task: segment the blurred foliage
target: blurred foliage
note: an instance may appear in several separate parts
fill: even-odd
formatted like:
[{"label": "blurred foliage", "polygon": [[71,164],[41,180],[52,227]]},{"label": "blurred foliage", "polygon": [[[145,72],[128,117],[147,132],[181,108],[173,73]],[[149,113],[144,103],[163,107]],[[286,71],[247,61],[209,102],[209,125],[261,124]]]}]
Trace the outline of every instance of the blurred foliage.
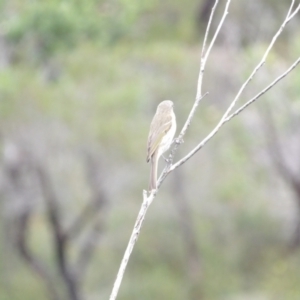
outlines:
[{"label": "blurred foliage", "polygon": [[[7,51],[7,63],[0,66],[0,133],[10,140],[23,135],[34,152],[37,144],[42,144],[50,153],[42,154],[46,165],[49,154],[57,166],[55,177],[58,188],[68,201],[62,203],[68,215],[76,204],[82,205],[86,192],[78,182],[77,161],[65,166],[65,161],[55,152],[58,147],[61,152],[74,153],[81,144],[92,148],[96,144],[107,168],[107,187],[112,198],[112,208],[103,238],[83,289],[93,299],[107,299],[140,202],[141,187],[147,187],[148,167],[145,163],[145,141],[150,120],[159,101],[166,98],[173,99],[180,129],[194,99],[199,60],[199,36],[203,34],[196,20],[202,3],[194,0],[187,1],[87,0],[65,0],[37,1],[8,0],[1,2],[1,38]],[[234,297],[258,292],[266,299],[300,299],[300,283],[299,259],[296,255],[286,256],[281,253],[287,238],[280,228],[283,221],[270,211],[276,201],[281,202],[280,194],[271,203],[274,173],[270,167],[260,161],[262,146],[257,127],[248,125],[253,112],[250,107],[243,120],[233,122],[185,168],[188,185],[187,201],[191,206],[203,269],[204,300],[247,299]],[[226,105],[265,48],[269,37],[286,13],[287,1],[235,1],[217,46],[209,61],[205,89],[211,93],[202,102],[181,150],[185,152],[208,132],[220,117]],[[178,221],[173,210],[172,193],[161,193],[151,208],[121,288],[122,299],[188,299],[189,283],[185,268],[184,251]],[[1,232],[0,247],[3,260],[0,265],[0,299],[46,299],[40,280],[18,259],[16,253],[7,244]],[[268,58],[265,78],[259,78],[255,88],[274,79],[274,74],[289,65],[291,57],[299,55],[300,44],[294,33],[299,25],[298,19]],[[49,250],[49,238],[40,209],[31,230],[31,245],[50,266],[53,259]],[[280,86],[283,92],[293,103],[293,109],[300,109],[299,92],[299,72],[295,72]],[[65,131],[70,132],[67,138],[57,139],[57,134]],[[253,22],[256,11],[262,15],[262,22]],[[238,78],[229,78],[229,70]],[[282,126],[289,120],[283,117]],[[236,44],[225,43],[236,39]],[[268,27],[266,19],[271,20]]]},{"label": "blurred foliage", "polygon": [[[17,55],[25,55],[41,61],[59,51],[65,49],[69,50],[73,48],[79,43],[84,43],[90,40],[101,39],[103,43],[111,44],[124,36],[143,10],[147,9],[147,5],[143,4],[136,5],[133,1],[123,1],[113,2],[89,0],[84,2],[71,0],[59,1],[53,1],[44,2],[38,1],[30,1],[30,5],[22,4],[17,1],[11,1],[8,5],[8,14],[6,15],[5,34],[8,40],[15,47],[23,49]],[[15,10],[12,18],[10,15],[10,10]]]}]

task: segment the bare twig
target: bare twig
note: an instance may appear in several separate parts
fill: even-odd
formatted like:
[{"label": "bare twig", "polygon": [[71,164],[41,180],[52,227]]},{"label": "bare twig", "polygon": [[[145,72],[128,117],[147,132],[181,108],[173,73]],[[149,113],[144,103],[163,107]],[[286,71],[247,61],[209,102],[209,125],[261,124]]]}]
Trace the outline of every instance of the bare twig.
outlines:
[{"label": "bare twig", "polygon": [[151,193],[147,198],[147,193],[145,190],[143,193],[143,203],[141,208],[139,214],[126,250],[119,269],[110,298],[110,300],[115,300],[117,296],[118,292],[126,267],[133,248],[138,237],[141,227],[143,221],[146,213],[149,206],[152,202],[156,195],[157,191],[163,180],[167,175],[173,159],[175,153],[180,143],[190,124],[200,100],[207,94],[201,97],[201,90],[203,78],[205,67],[209,54],[221,28],[228,12],[228,8],[231,0],[227,0],[224,12],[217,29],[214,35],[206,52],[205,53],[205,49],[206,43],[215,9],[219,1],[220,0],[216,0],[215,5],[213,6],[211,14],[205,34],[204,41],[202,48],[201,54],[200,69],[198,80],[197,87],[196,99],[185,124],[182,129],[178,139],[176,139],[176,143],[174,148],[171,153],[169,162],[158,181],[157,186],[158,186],[157,190],[151,192]]},{"label": "bare twig", "polygon": [[294,6],[294,4],[295,0],[292,0],[291,4],[286,17],[287,19],[289,17]]},{"label": "bare twig", "polygon": [[[277,32],[276,32],[271,41],[260,62],[254,69],[248,78],[242,86],[234,99],[231,103],[219,122],[211,132],[191,151],[184,157],[176,163],[168,168],[167,173],[169,173],[184,163],[189,159],[205,145],[219,130],[228,120],[226,121],[227,118],[232,109],[235,105],[239,99],[242,93],[251,80],[252,80],[259,69],[263,66],[268,55],[279,35],[280,35],[284,28],[291,19],[300,9],[300,4],[295,10],[292,15],[287,15],[284,21]],[[293,0],[290,9],[289,14],[294,3],[294,0]],[[299,63],[297,60],[295,65],[290,71]],[[159,180],[164,178],[161,176]],[[288,73],[288,71],[282,78]]]},{"label": "bare twig", "polygon": [[[192,114],[193,115],[196,108],[200,100],[202,92],[202,85],[204,72],[206,63],[208,56],[209,55],[205,55],[206,42],[207,42],[208,37],[212,21],[215,11],[216,8],[218,4],[219,0],[216,0],[214,5],[212,8],[207,27],[205,32],[204,39],[201,52],[200,61],[200,65],[198,79],[197,84],[196,101],[194,102],[198,102],[197,105],[194,104],[190,113],[190,115]],[[209,46],[208,50],[207,50],[206,54],[209,54],[215,39],[213,39]],[[187,121],[184,126],[182,130],[182,132],[186,131],[188,120],[192,118],[188,117]]]},{"label": "bare twig", "polygon": [[203,78],[207,61],[212,48],[214,44],[220,30],[228,13],[228,8],[231,0],[227,0],[227,1],[224,12],[216,31],[210,43],[206,52],[205,53],[206,42],[209,32],[213,16],[217,5],[219,0],[216,0],[215,5],[213,6],[208,25],[206,30],[203,44],[201,54],[200,65],[200,69],[198,77],[196,99],[190,112],[186,122],[185,123],[179,135],[179,140],[181,140],[185,134],[190,124],[200,100],[204,98],[207,94],[207,92],[203,97],[202,94],[202,86]]},{"label": "bare twig", "polygon": [[132,251],[137,239],[140,232],[141,228],[143,222],[147,211],[149,207],[156,195],[156,191],[154,189],[151,194],[147,197],[147,191],[143,190],[143,202],[138,215],[135,225],[125,252],[117,275],[113,288],[112,292],[110,296],[109,300],[115,300],[117,296],[121,282],[122,282],[123,276],[129,259]]},{"label": "bare twig", "polygon": [[[221,119],[220,124],[226,118],[239,99],[242,93],[251,80],[252,80],[258,71],[265,63],[266,59],[274,45],[277,39],[282,32],[284,28],[291,19],[290,17],[289,19],[289,15],[294,3],[294,0],[293,0],[288,13],[284,21],[277,32],[276,33],[273,37],[270,44],[269,45],[262,58],[258,65],[256,66],[248,78],[244,83],[238,92],[236,96]],[[298,11],[300,7],[298,7],[296,11],[297,12]]]},{"label": "bare twig", "polygon": [[176,143],[172,150],[170,155],[168,164],[163,171],[163,172],[158,180],[157,186],[159,187],[170,171],[171,165],[172,165],[174,156],[179,146],[182,142],[187,130],[191,123],[192,119],[199,104],[199,102],[209,93],[205,93],[202,97],[202,88],[203,78],[207,61],[212,48],[214,44],[222,26],[228,13],[228,10],[231,0],[227,0],[223,14],[218,26],[208,47],[207,51],[205,51],[206,44],[211,24],[214,14],[216,8],[218,4],[219,0],[216,0],[211,12],[207,28],[205,33],[204,40],[201,52],[200,63],[200,69],[197,82],[197,87],[196,98],[191,110],[185,123],[177,139],[175,139]]},{"label": "bare twig", "polygon": [[[205,52],[206,44],[212,21],[215,11],[216,8],[218,4],[219,0],[216,0],[211,10],[211,11],[207,25],[207,26],[204,37],[201,53],[201,59],[203,59],[204,57]],[[200,61],[200,70],[201,68],[201,60]],[[198,81],[199,83],[199,80]]]},{"label": "bare twig", "polygon": [[273,87],[282,79],[292,71],[300,62],[300,56],[286,71],[279,76],[270,84],[255,96],[238,109],[233,113],[224,119],[224,122],[227,122],[237,115],[247,107],[254,102],[259,98],[265,93]]},{"label": "bare twig", "polygon": [[[292,14],[289,12],[288,19],[289,22],[298,12],[300,8],[300,4],[299,3],[297,7]],[[291,8],[294,4],[294,0],[292,2]]]},{"label": "bare twig", "polygon": [[[162,173],[166,175],[168,172],[168,168],[172,165],[175,154],[177,152],[178,148],[183,141],[183,138],[190,124],[200,100],[201,100],[209,93],[205,93],[203,96],[196,100],[192,109],[184,126],[178,137],[178,138],[175,139],[175,144],[170,154],[168,159],[168,163],[164,171],[166,171],[167,172]],[[162,182],[161,178],[160,180],[158,180],[157,186],[159,187]]]},{"label": "bare twig", "polygon": [[294,4],[294,0],[293,1],[286,17],[280,28],[273,37],[271,42],[259,63],[242,86],[217,125],[197,146],[184,157],[176,163],[172,165],[173,158],[176,151],[182,141],[182,139],[190,124],[200,100],[203,98],[202,93],[202,84],[205,67],[208,57],[228,12],[228,8],[231,0],[227,0],[222,18],[206,52],[205,51],[205,47],[214,11],[218,3],[218,0],[216,0],[214,7],[213,7],[205,35],[201,55],[200,68],[197,85],[196,99],[188,117],[176,141],[174,148],[171,152],[169,162],[158,179],[157,185],[157,189],[152,191],[148,197],[147,192],[143,190],[143,202],[138,216],[125,253],[122,260],[112,292],[109,299],[114,300],[116,299],[123,277],[127,264],[136,241],[140,232],[140,230],[148,208],[156,196],[156,194],[161,184],[168,174],[184,163],[189,159],[205,145],[219,130],[227,121],[228,116],[239,99],[241,94],[249,83],[254,77],[258,70],[263,66],[268,55],[278,37],[281,33],[286,25],[299,10],[300,6],[299,5],[291,15],[291,12]]}]

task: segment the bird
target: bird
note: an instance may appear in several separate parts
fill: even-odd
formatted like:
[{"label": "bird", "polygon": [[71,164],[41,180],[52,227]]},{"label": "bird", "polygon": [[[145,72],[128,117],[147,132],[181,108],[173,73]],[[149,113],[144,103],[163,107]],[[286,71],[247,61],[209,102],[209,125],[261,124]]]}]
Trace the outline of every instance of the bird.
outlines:
[{"label": "bird", "polygon": [[149,185],[149,189],[150,193],[153,189],[157,189],[157,175],[158,161],[161,155],[169,149],[173,141],[174,136],[176,131],[176,117],[173,109],[174,103],[170,100],[163,100],[158,106],[155,114],[153,118],[151,123],[148,137],[147,148],[147,162],[151,161],[150,181]]}]

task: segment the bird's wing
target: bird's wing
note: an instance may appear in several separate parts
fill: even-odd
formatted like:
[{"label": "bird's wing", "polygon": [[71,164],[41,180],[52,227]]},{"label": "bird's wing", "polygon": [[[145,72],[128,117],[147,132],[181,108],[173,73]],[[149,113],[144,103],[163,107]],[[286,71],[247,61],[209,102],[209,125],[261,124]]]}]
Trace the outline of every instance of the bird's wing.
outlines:
[{"label": "bird's wing", "polygon": [[172,125],[172,116],[170,115],[160,119],[156,118],[156,115],[154,118],[150,126],[150,131],[148,139],[147,152],[147,162],[148,162],[153,154],[157,149],[166,133],[169,131]]}]

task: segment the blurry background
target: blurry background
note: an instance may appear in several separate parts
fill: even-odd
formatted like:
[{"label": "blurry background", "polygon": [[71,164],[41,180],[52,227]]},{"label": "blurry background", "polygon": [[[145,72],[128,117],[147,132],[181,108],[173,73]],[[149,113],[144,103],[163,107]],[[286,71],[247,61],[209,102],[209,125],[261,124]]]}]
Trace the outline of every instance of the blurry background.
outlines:
[{"label": "blurry background", "polygon": [[[168,0],[164,1],[110,0],[52,0],[46,1],[2,0],[0,6],[0,139],[1,157],[0,180],[0,299],[79,300],[108,299],[124,251],[142,201],[142,190],[148,187],[149,165],[145,163],[148,128],[158,103],[166,98],[174,100],[179,130],[183,124],[195,98],[201,43],[213,0]],[[128,266],[119,295],[120,299],[262,300],[300,299],[300,72],[298,68],[255,104],[225,126],[205,148],[167,178],[149,211],[140,236]],[[209,59],[205,75],[203,91],[211,93],[201,103],[175,160],[183,156],[212,129],[250,72],[257,63],[286,15],[290,2],[281,0],[251,1],[232,1],[229,14]],[[300,54],[299,15],[287,27],[268,58],[267,63],[241,97],[241,104],[252,97],[288,67]],[[221,1],[216,17],[221,15],[225,1]],[[218,24],[217,18],[212,25],[213,30]]]}]

